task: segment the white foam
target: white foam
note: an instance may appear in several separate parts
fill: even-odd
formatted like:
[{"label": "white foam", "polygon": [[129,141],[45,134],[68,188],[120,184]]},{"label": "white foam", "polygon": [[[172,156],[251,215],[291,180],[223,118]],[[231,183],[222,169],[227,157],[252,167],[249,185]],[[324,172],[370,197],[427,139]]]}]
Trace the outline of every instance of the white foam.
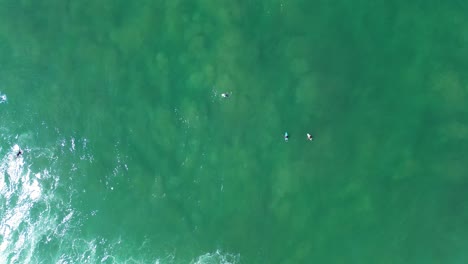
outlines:
[{"label": "white foam", "polygon": [[[41,172],[33,173],[30,168],[26,166],[25,162],[22,156],[16,156],[17,152],[21,149],[18,144],[14,144],[11,149],[0,161],[0,235],[0,263],[31,263],[34,255],[35,248],[38,244],[40,239],[55,226],[55,217],[50,215],[50,208],[43,196],[44,191],[41,182],[43,179],[49,180],[50,176],[47,170]],[[46,205],[47,210],[40,212],[39,215],[32,215],[32,209],[38,204]],[[55,187],[49,191],[54,192]]]},{"label": "white foam", "polygon": [[[17,151],[21,149],[19,145],[13,144],[6,149],[8,153],[1,153],[0,160],[0,263],[128,263],[147,263],[168,264],[179,263],[175,252],[166,256],[155,256],[150,252],[150,246],[143,244],[139,247],[123,239],[110,240],[99,237],[84,238],[80,236],[80,228],[84,221],[99,214],[97,209],[87,213],[76,210],[71,206],[73,195],[64,199],[60,197],[61,183],[56,169],[52,167],[36,169],[27,162],[35,157],[47,158],[52,165],[61,162],[60,158],[53,158],[53,150],[64,150],[59,146],[70,144],[77,155],[69,154],[75,159],[71,163],[78,163],[82,156],[90,156],[85,149],[88,140],[73,139],[65,141],[56,141],[50,149],[32,148],[27,148],[27,154],[16,156]],[[217,251],[202,254],[188,263],[197,264],[232,264],[239,263],[239,255]],[[41,250],[49,244],[57,244],[57,252],[49,252],[54,255],[42,260]],[[119,171],[126,167],[126,156],[121,156],[117,147],[116,163]],[[109,188],[113,188],[112,176],[107,178],[110,182]],[[75,167],[80,170],[79,164]]]},{"label": "white foam", "polygon": [[7,102],[7,96],[4,94],[0,93],[0,103],[4,103]]},{"label": "white foam", "polygon": [[[25,174],[23,179],[23,160],[12,153],[10,153],[3,159],[0,173],[1,177],[1,193],[5,198],[5,204],[2,203],[3,210],[0,225],[0,234],[3,238],[0,247],[0,259],[4,259],[3,253],[8,249],[15,253],[20,252],[27,240],[26,233],[20,231],[25,228],[19,226],[26,221],[33,203],[38,200],[41,194],[40,186],[35,179],[31,181],[29,177],[30,173],[29,169]],[[10,261],[14,263],[18,262],[19,253],[12,255]],[[19,147],[15,145],[12,149],[14,150]],[[7,176],[9,180],[7,181]]]},{"label": "white foam", "polygon": [[12,148],[13,152],[17,152],[21,149],[20,148],[16,143]]},{"label": "white foam", "polygon": [[70,151],[73,151],[71,152],[75,151],[75,139],[73,138],[71,138],[71,147]]},{"label": "white foam", "polygon": [[200,256],[196,259],[191,262],[191,264],[234,264],[239,263],[240,259],[240,255],[238,254],[224,253],[219,250],[215,251],[217,252],[211,253],[207,253]]}]

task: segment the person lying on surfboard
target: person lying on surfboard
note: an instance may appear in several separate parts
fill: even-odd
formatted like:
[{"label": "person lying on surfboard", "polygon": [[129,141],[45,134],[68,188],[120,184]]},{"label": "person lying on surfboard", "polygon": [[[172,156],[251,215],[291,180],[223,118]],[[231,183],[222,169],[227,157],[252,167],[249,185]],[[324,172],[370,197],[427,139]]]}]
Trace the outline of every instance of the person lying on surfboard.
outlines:
[{"label": "person lying on surfboard", "polygon": [[307,133],[307,139],[311,141],[313,140],[313,138],[311,134]]},{"label": "person lying on surfboard", "polygon": [[288,133],[286,131],[284,135],[284,140],[287,141],[288,141],[289,137]]},{"label": "person lying on surfboard", "polygon": [[224,98],[227,98],[231,95],[228,93],[223,93],[220,95]]}]

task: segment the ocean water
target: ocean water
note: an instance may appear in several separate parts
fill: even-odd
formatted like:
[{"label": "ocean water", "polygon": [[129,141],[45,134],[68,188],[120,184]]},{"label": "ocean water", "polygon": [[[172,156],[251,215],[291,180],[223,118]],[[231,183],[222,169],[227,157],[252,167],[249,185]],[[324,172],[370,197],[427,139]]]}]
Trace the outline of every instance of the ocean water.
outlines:
[{"label": "ocean water", "polygon": [[[0,263],[338,263],[466,263],[468,259],[467,151],[468,147],[468,4],[462,1],[385,1],[257,0],[234,1],[214,0],[128,1],[0,0]],[[306,132],[314,135],[314,141],[307,141]],[[282,137],[286,131],[290,136],[288,143]],[[221,98],[223,92],[231,93],[229,98]],[[15,156],[20,148],[24,155]]]}]

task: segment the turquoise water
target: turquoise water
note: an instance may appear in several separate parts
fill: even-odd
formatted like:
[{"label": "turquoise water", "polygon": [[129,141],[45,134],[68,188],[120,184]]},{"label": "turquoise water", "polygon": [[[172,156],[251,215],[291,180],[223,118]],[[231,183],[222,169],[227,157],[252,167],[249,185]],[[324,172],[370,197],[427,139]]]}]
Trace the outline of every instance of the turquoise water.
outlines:
[{"label": "turquoise water", "polygon": [[[467,263],[468,209],[466,205],[468,130],[468,30],[468,5],[460,1],[392,1],[224,1],[204,0],[182,1],[64,1],[0,0],[0,263]],[[291,135],[287,143],[282,139],[286,130]],[[18,148],[25,150],[21,157],[14,156]],[[314,141],[306,140],[306,133],[314,134]],[[221,98],[223,92],[230,92],[230,98]]]}]

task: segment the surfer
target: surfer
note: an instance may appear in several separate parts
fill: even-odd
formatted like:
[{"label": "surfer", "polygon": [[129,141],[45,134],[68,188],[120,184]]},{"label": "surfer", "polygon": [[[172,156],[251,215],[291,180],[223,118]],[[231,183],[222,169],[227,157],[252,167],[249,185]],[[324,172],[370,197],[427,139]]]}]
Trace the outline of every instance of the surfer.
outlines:
[{"label": "surfer", "polygon": [[313,136],[311,134],[307,133],[307,139],[311,141],[313,140]]},{"label": "surfer", "polygon": [[284,140],[287,142],[289,138],[289,136],[287,132],[285,132],[284,136]]},{"label": "surfer", "polygon": [[23,151],[20,149],[19,149],[16,155],[16,157],[18,157],[23,154]]},{"label": "surfer", "polygon": [[228,93],[223,93],[220,95],[224,98],[227,98],[231,95]]}]

